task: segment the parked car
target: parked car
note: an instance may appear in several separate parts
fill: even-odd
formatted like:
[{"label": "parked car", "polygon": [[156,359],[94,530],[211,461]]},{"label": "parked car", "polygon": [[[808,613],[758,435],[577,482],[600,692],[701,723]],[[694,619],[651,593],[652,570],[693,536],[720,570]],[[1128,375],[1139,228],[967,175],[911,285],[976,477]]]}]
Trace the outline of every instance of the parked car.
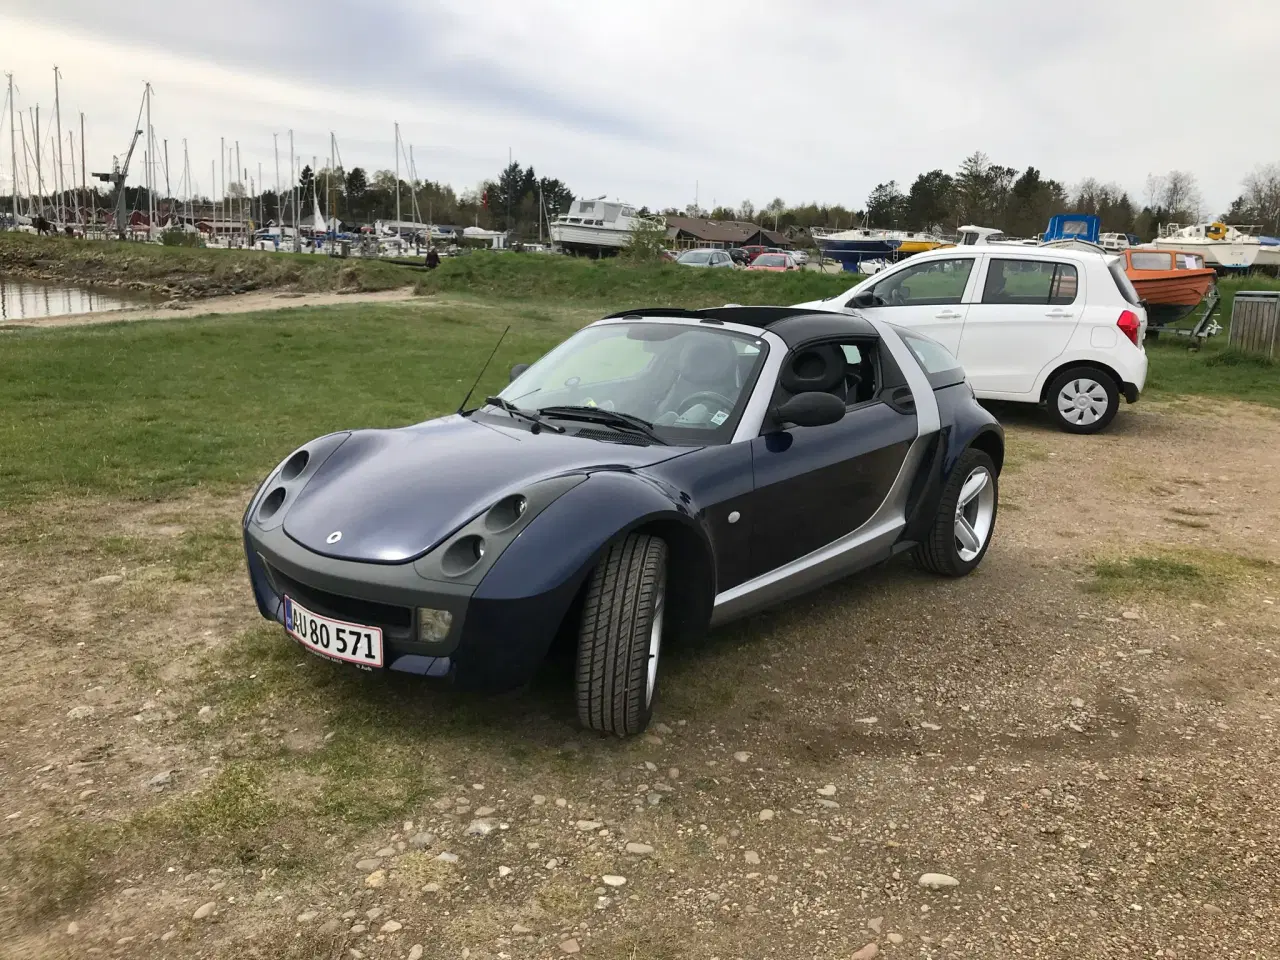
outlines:
[{"label": "parked car", "polygon": [[691,249],[683,252],[677,257],[676,262],[685,266],[711,268],[734,268],[733,260],[727,251],[718,249]]},{"label": "parked car", "polygon": [[672,634],[687,638],[908,550],[934,573],[959,578],[980,564],[994,533],[1004,446],[1002,428],[976,402],[955,358],[928,337],[877,319],[783,307],[726,307],[697,311],[666,309],[628,311],[588,325],[533,364],[513,367],[508,387],[471,410],[399,429],[349,429],[307,442],[272,470],[248,503],[242,526],[249,576],[259,612],[312,654],[364,668],[452,679],[460,686],[499,689],[528,681],[558,636],[576,641],[577,714],[585,727],[620,735],[640,733],[651,718],[663,645]]},{"label": "parked car", "polygon": [[992,245],[941,249],[916,255],[865,280],[839,296],[799,306],[852,312],[926,333],[959,358],[979,398],[1042,404],[1060,428],[1074,433],[1093,433],[1104,429],[1116,415],[1120,398],[1136,403],[1145,384],[1148,362],[1143,346],[1147,322],[1146,310],[1124,271],[1123,261],[1105,254],[1065,248]]},{"label": "parked car", "polygon": [[736,266],[745,267],[751,263],[751,256],[744,248],[738,247],[728,249],[728,253]]},{"label": "parked car", "polygon": [[753,271],[781,272],[800,269],[788,253],[773,253],[767,252],[759,255],[752,261],[746,269]]},{"label": "parked car", "polygon": [[762,253],[767,252],[767,247],[760,245],[746,245],[741,248],[747,253],[748,257],[752,260]]},{"label": "parked car", "polygon": [[797,249],[796,250],[788,251],[797,265],[802,267],[808,263],[810,258],[808,253],[805,250]]}]

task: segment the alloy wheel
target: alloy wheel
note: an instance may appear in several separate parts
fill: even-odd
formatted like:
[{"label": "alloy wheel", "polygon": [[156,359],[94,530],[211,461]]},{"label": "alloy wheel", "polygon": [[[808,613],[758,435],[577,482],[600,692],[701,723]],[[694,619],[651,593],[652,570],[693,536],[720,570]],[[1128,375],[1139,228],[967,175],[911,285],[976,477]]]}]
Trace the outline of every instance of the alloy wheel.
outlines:
[{"label": "alloy wheel", "polygon": [[991,533],[995,511],[995,486],[990,473],[985,466],[978,466],[970,473],[962,486],[957,502],[955,517],[955,538],[957,551],[961,560],[967,562],[974,560],[981,552]]}]

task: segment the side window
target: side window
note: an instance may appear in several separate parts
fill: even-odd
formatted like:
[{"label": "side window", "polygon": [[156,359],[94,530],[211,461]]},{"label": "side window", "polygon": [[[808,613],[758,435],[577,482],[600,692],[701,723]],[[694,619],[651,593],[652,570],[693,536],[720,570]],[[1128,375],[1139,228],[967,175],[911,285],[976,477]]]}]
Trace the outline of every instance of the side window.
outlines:
[{"label": "side window", "polygon": [[1130,253],[1130,260],[1134,270],[1168,270],[1172,269],[1171,253],[1166,252],[1135,251]]},{"label": "side window", "polygon": [[1045,261],[992,258],[989,264],[981,302],[985,304],[1016,305],[1066,305],[1075,302],[1078,289],[1078,275],[1075,267],[1070,264]]},{"label": "side window", "polygon": [[929,338],[907,329],[895,325],[895,328],[935,389],[962,382],[965,376],[959,361],[941,344]]},{"label": "side window", "polygon": [[972,257],[936,260],[909,266],[894,273],[873,286],[870,293],[875,297],[876,306],[909,306],[957,304],[961,302],[974,262]]},{"label": "side window", "polygon": [[848,407],[874,400],[880,389],[881,376],[874,342],[837,341],[807,345],[799,348],[788,357],[779,378],[779,385],[784,393],[790,395],[813,391],[829,392],[845,401]]}]

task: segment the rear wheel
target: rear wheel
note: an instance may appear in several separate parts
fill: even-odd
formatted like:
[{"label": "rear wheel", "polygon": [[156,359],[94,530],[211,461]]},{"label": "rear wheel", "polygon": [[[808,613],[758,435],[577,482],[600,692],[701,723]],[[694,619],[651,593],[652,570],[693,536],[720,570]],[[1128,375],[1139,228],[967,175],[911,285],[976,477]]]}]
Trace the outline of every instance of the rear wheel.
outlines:
[{"label": "rear wheel", "polygon": [[1096,368],[1079,367],[1066,370],[1050,384],[1047,394],[1047,404],[1050,415],[1061,429],[1074,433],[1085,434],[1095,433],[1105,428],[1114,418],[1119,406],[1119,391],[1114,379]]},{"label": "rear wheel", "polygon": [[661,538],[635,533],[610,547],[592,574],[584,600],[577,657],[576,683],[579,719],[588,728],[623,736],[641,733],[650,721],[656,689],[665,610],[668,546]]},{"label": "rear wheel", "polygon": [[964,576],[977,567],[989,546],[995,523],[998,506],[998,481],[995,466],[989,455],[980,450],[969,448],[959,459],[942,494],[934,523],[927,538],[915,548],[915,558],[921,566],[935,573],[955,577]]}]

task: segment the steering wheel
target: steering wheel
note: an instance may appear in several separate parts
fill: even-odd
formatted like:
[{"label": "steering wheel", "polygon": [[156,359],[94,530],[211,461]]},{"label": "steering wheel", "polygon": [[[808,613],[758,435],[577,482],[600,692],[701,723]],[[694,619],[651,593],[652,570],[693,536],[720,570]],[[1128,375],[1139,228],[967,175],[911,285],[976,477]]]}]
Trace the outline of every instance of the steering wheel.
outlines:
[{"label": "steering wheel", "polygon": [[733,401],[714,391],[706,390],[694,393],[685,399],[677,408],[677,414],[681,416],[697,403],[708,400],[713,401],[721,410],[730,411],[733,407]]},{"label": "steering wheel", "polygon": [[888,293],[888,305],[897,306],[906,304],[906,298],[901,287],[892,287]]}]

